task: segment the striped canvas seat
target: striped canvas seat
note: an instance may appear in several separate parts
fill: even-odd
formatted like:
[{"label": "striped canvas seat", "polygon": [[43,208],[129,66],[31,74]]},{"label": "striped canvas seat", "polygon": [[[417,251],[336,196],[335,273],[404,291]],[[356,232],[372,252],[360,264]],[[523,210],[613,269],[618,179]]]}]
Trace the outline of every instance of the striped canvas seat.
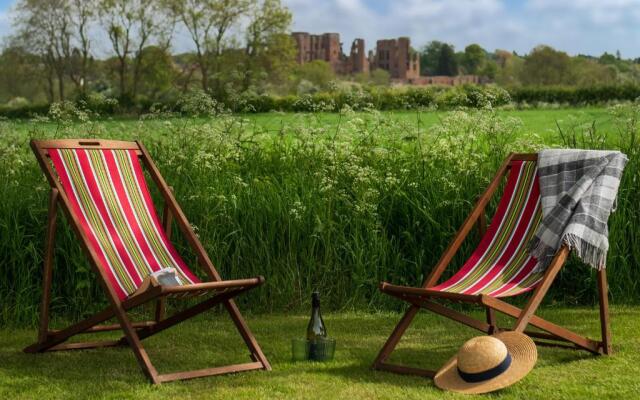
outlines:
[{"label": "striped canvas seat", "polygon": [[96,254],[112,286],[122,301],[135,292],[146,276],[164,268],[175,268],[182,284],[199,283],[198,279],[188,268],[166,236],[155,210],[143,172],[135,150],[75,149],[49,149],[49,155],[62,186],[80,223],[81,228],[88,239],[87,244]]},{"label": "striped canvas seat", "polygon": [[533,272],[536,260],[528,254],[527,245],[534,234],[541,220],[540,195],[536,171],[536,162],[528,161],[514,161],[505,186],[504,192],[492,221],[478,247],[458,272],[446,281],[429,289],[433,290],[474,295],[483,294],[495,297],[515,296],[532,289],[541,281],[543,272]]}]

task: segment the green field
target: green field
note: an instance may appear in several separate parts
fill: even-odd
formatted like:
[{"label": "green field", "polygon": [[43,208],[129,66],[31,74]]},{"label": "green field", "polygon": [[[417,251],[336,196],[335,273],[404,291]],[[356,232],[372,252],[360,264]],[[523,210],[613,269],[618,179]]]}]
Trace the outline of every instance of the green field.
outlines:
[{"label": "green field", "polygon": [[[558,132],[556,121],[563,125],[570,125],[574,123],[590,123],[595,121],[598,128],[606,132],[613,133],[612,117],[605,108],[591,107],[593,108],[575,108],[516,110],[497,110],[499,116],[516,118],[522,121],[521,133],[524,135],[534,133],[553,141]],[[279,131],[282,126],[297,120],[304,119],[317,120],[324,124],[334,127],[340,122],[341,115],[337,113],[298,114],[273,112],[264,114],[247,114],[242,117],[263,128],[273,132]],[[438,123],[448,113],[444,111],[436,112],[412,111],[387,111],[382,113],[391,120],[415,126],[419,125],[428,128]]]},{"label": "green field", "polygon": [[[0,329],[0,397],[4,399],[66,399],[70,398],[147,399],[185,398],[194,399],[436,399],[442,398],[463,399],[469,396],[445,393],[436,388],[431,380],[370,370],[370,364],[401,315],[393,313],[343,313],[325,315],[329,334],[338,341],[335,361],[325,363],[291,363],[290,340],[304,333],[308,316],[298,314],[250,316],[248,321],[273,367],[273,372],[253,372],[152,386],[141,373],[131,352],[128,348],[48,353],[35,355],[22,353],[21,349],[35,339],[35,329]],[[614,356],[592,356],[586,352],[538,346],[539,359],[533,371],[518,384],[490,396],[501,399],[633,399],[640,390],[640,341],[637,335],[638,307],[612,307]],[[243,362],[247,360],[243,345],[224,314],[217,318],[201,317],[145,341],[150,356],[161,372],[208,367],[229,362]],[[392,361],[428,368],[436,368],[447,360],[464,341],[475,335],[474,331],[422,312],[392,357]],[[552,321],[561,321],[570,328],[594,337],[600,334],[596,308],[545,308],[540,314]]]},{"label": "green field", "polygon": [[[615,133],[611,115],[606,108],[598,107],[566,108],[515,110],[496,110],[497,115],[504,117],[512,117],[521,120],[522,124],[520,131],[521,135],[538,134],[553,142],[558,132],[557,122],[564,126],[596,123],[598,130],[611,134]],[[262,131],[274,133],[285,131],[292,126],[303,124],[310,126],[320,126],[331,130],[349,118],[340,113],[292,113],[272,112],[259,114],[243,114],[237,115],[247,123],[247,130],[258,129]],[[436,124],[447,115],[448,111],[384,111],[380,113],[392,124],[405,124],[414,128],[419,127],[427,129]],[[125,136],[130,136],[138,123],[138,119],[108,118],[100,120],[106,131],[118,131]],[[14,124],[9,122],[1,130],[7,135],[11,131],[26,135],[32,129],[32,125],[25,123],[18,123]],[[52,132],[59,128],[57,123],[43,124],[45,131]],[[158,124],[158,130],[163,131],[162,124]],[[149,120],[147,124],[154,125],[154,120]],[[199,122],[205,122],[209,119],[201,118]],[[367,115],[365,112],[359,115]]]}]

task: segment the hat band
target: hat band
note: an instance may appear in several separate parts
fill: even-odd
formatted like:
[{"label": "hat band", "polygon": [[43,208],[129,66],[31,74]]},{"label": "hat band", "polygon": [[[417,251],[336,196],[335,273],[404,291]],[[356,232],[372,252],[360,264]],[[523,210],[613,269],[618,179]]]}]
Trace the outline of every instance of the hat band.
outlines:
[{"label": "hat band", "polygon": [[459,368],[457,369],[460,377],[466,382],[471,383],[475,383],[484,381],[492,379],[498,376],[507,370],[511,364],[512,360],[511,356],[508,352],[507,355],[503,361],[495,367],[488,370],[477,373],[467,373],[460,370]]}]

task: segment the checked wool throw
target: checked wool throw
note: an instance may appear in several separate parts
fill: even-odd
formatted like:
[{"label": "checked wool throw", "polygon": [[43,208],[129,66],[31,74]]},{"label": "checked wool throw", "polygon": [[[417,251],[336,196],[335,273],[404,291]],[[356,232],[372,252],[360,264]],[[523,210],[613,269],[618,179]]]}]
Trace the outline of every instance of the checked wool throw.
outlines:
[{"label": "checked wool throw", "polygon": [[614,151],[563,150],[542,150],[538,157],[538,174],[541,196],[542,222],[530,244],[531,255],[538,260],[536,270],[542,270],[547,267],[560,247],[566,244],[584,262],[597,269],[605,268],[607,253],[609,247],[607,222],[610,214],[615,210],[617,194],[623,170],[628,160],[625,154]]}]

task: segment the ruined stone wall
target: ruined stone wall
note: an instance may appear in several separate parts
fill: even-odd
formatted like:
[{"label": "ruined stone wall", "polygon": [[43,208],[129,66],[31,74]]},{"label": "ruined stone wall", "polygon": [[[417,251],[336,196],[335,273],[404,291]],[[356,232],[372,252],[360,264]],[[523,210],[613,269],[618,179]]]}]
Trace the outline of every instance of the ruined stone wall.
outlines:
[{"label": "ruined stone wall", "polygon": [[389,72],[391,79],[405,80],[408,81],[416,79],[420,77],[419,55],[411,50],[410,41],[409,37],[401,37],[397,39],[390,39],[378,40],[376,44],[376,50],[373,57],[372,64],[372,69],[377,68],[383,69]]},{"label": "ruined stone wall", "polygon": [[297,47],[296,61],[300,64],[302,64],[316,60],[322,60],[327,62],[334,67],[338,67],[341,62],[342,54],[342,49],[338,33],[325,33],[321,35],[315,35],[304,32],[294,32],[292,35]]},{"label": "ruined stone wall", "polygon": [[321,60],[329,63],[335,73],[340,74],[351,74],[369,71],[369,61],[366,55],[366,52],[364,39],[355,39],[351,47],[349,57],[343,53],[342,44],[338,33],[324,33],[320,35],[316,35],[305,32],[293,32],[292,36],[296,44],[297,49],[296,62],[302,64],[316,60]]},{"label": "ruined stone wall", "polygon": [[340,37],[338,33],[325,33],[318,35],[310,34],[306,32],[294,32],[292,34],[298,50],[296,60],[299,65],[316,60],[322,60],[328,62],[336,74],[350,74],[365,73],[378,68],[388,71],[393,84],[403,85],[407,84],[418,85],[448,85],[453,86],[465,84],[484,84],[486,80],[476,75],[448,76],[420,76],[420,63],[419,54],[411,49],[410,38],[402,37],[395,39],[385,39],[377,41],[375,51],[370,52],[367,57],[364,39],[355,39],[352,43],[348,57],[344,54]]}]

